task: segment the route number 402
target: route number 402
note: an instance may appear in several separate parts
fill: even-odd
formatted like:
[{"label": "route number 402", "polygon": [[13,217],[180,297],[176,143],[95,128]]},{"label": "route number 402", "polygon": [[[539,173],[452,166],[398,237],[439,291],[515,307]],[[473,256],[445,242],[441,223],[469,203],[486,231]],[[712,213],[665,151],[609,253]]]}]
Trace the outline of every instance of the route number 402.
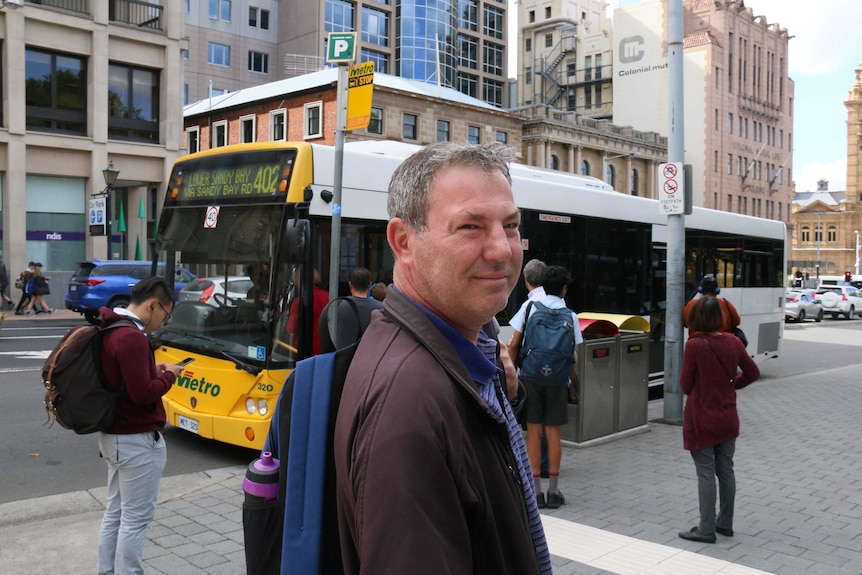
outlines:
[{"label": "route number 402", "polygon": [[256,388],[260,391],[265,392],[271,392],[274,390],[274,386],[271,384],[258,383]]},{"label": "route number 402", "polygon": [[256,193],[262,194],[273,193],[276,189],[279,173],[279,165],[262,166],[256,174],[253,186]]}]

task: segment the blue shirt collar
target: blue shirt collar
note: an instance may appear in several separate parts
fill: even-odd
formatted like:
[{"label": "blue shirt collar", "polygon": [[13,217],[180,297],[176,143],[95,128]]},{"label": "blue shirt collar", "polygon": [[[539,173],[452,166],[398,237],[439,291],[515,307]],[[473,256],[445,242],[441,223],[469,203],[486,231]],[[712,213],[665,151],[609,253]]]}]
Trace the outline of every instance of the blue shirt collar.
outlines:
[{"label": "blue shirt collar", "polygon": [[[498,370],[497,366],[489,360],[485,356],[475,344],[431,311],[399,290],[399,292],[425,314],[453,347],[467,369],[474,382],[483,385],[491,383]],[[483,331],[479,332],[479,340],[490,340]]]}]

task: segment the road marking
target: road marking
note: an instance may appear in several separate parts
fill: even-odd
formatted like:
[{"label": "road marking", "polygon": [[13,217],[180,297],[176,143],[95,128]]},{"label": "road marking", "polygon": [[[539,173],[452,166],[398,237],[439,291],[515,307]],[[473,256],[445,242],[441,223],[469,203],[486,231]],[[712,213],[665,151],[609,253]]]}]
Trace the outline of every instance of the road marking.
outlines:
[{"label": "road marking", "polygon": [[634,575],[647,573],[661,575],[770,575],[766,572],[672,547],[649,542],[564,520],[543,514],[542,520],[550,552],[554,555],[620,575]]},{"label": "road marking", "polygon": [[18,359],[47,359],[50,354],[52,350],[41,350],[37,351],[10,351],[0,352],[0,355],[7,355],[14,356]]}]

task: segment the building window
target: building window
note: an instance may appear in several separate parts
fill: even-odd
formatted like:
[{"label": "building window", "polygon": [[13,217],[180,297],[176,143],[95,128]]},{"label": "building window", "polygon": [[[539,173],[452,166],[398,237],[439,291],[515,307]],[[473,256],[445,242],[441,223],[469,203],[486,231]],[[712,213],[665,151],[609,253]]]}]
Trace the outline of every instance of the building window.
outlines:
[{"label": "building window", "polygon": [[362,41],[381,46],[388,46],[388,19],[389,15],[385,12],[370,8],[364,7],[362,11],[362,22],[361,39]]},{"label": "building window", "polygon": [[341,0],[326,0],[325,7],[325,31],[330,32],[350,32],[355,31],[354,20],[354,6],[352,2]]},{"label": "building window", "polygon": [[184,60],[188,60],[189,58],[189,50],[182,50],[182,55]]},{"label": "building window", "polygon": [[553,34],[546,34],[545,37],[545,48],[549,48],[553,47]]},{"label": "building window", "polygon": [[819,226],[815,227],[814,239],[817,243],[822,241],[822,226],[818,225]]},{"label": "building window", "polygon": [[594,80],[595,78],[597,80],[602,79],[603,75],[602,67],[602,54],[596,54],[595,57]]},{"label": "building window", "polygon": [[418,119],[416,115],[404,113],[402,117],[402,136],[404,139],[415,140],[417,139],[418,130],[417,130]]},{"label": "building window", "polygon": [[503,23],[504,19],[504,14],[503,10],[486,4],[484,8],[484,25],[483,32],[488,36],[499,39],[503,39],[504,35],[504,27]]},{"label": "building window", "polygon": [[477,0],[458,0],[458,19],[459,17],[458,27],[472,31],[478,31],[478,17]]},{"label": "building window", "polygon": [[590,165],[588,161],[584,159],[581,163],[581,175],[588,176],[590,175]]},{"label": "building window", "polygon": [[458,78],[458,91],[469,96],[476,98],[478,93],[478,82],[477,77],[472,75],[459,73]]},{"label": "building window", "polygon": [[525,52],[531,52],[532,44],[532,39],[530,38],[526,38],[525,41]]},{"label": "building window", "polygon": [[229,22],[231,21],[231,0],[209,0],[208,11],[209,18],[214,19],[220,19]]},{"label": "building window", "polygon": [[728,113],[727,130],[728,134],[733,134],[733,115],[732,113]]},{"label": "building window", "polygon": [[810,229],[808,226],[804,226],[801,230],[801,241],[804,242],[810,242]]},{"label": "building window", "polygon": [[254,72],[266,74],[268,73],[268,54],[254,51],[249,51],[248,56],[248,70]]},{"label": "building window", "polygon": [[597,83],[594,87],[595,92],[594,105],[596,108],[600,108],[602,105],[602,85]]},{"label": "building window", "polygon": [[368,133],[372,134],[383,135],[383,109],[371,107],[370,120],[366,130]]},{"label": "building window", "polygon": [[199,132],[199,127],[195,126],[187,129],[186,132],[186,142],[189,154],[192,154],[200,151]]},{"label": "building window", "polygon": [[585,106],[584,107],[588,110],[592,108],[592,90],[589,89],[589,85],[584,91],[585,102]]},{"label": "building window", "polygon": [[630,175],[631,184],[630,185],[631,189],[630,190],[631,195],[635,196],[639,195],[639,173],[637,169],[632,169]]},{"label": "building window", "polygon": [[26,85],[25,92],[27,129],[82,135],[87,134],[87,83],[86,62],[84,58],[58,53],[40,51],[27,48],[25,52],[25,69]]},{"label": "building window", "polygon": [[508,144],[508,133],[504,131],[499,131],[499,129],[496,133],[496,142],[504,144]]},{"label": "building window", "polygon": [[109,69],[108,104],[109,109],[108,126],[108,134],[110,138],[159,143],[159,71],[131,67],[123,64],[110,63]]},{"label": "building window", "polygon": [[571,77],[576,76],[576,63],[574,62],[568,62],[567,65],[567,76]]},{"label": "building window", "polygon": [[286,131],[287,111],[284,109],[270,111],[270,141],[284,141],[286,138]]},{"label": "building window", "polygon": [[534,23],[535,21],[535,10],[530,10],[528,13],[528,17],[529,23]]},{"label": "building window", "polygon": [[228,67],[230,66],[230,51],[231,47],[228,45],[219,44],[214,42],[208,42],[208,63]]},{"label": "building window", "polygon": [[606,173],[606,181],[612,188],[616,189],[615,178],[616,180],[616,171],[613,165],[609,164],[608,163]]},{"label": "building window", "polygon": [[184,106],[188,105],[189,93],[189,86],[188,84],[184,84],[183,89],[183,104]]},{"label": "building window", "polygon": [[549,19],[553,16],[550,15],[552,14],[551,7],[545,7],[545,19]]},{"label": "building window", "polygon": [[485,73],[501,76],[503,75],[503,62],[504,46],[495,44],[488,42],[483,43],[484,64],[483,68]]},{"label": "building window", "polygon": [[361,50],[361,61],[365,62],[370,61],[374,63],[374,71],[386,74],[389,73],[389,56],[385,53],[363,48]]},{"label": "building window", "polygon": [[216,122],[214,122],[212,126],[212,148],[221,147],[227,145],[227,120]]},{"label": "building window", "polygon": [[303,135],[305,139],[322,137],[322,112],[323,104],[319,100],[318,102],[309,103],[305,104],[304,109],[305,122],[304,125],[304,133]]},{"label": "building window", "polygon": [[478,47],[476,39],[467,35],[459,34],[458,36],[459,52],[459,65],[463,67],[469,68],[474,70],[478,68]]},{"label": "building window", "polygon": [[556,154],[551,154],[550,159],[550,168],[553,170],[559,170],[560,168],[560,163],[559,158]]},{"label": "building window", "polygon": [[249,27],[258,27],[263,30],[269,30],[269,10],[260,9],[256,7],[249,7]]},{"label": "building window", "polygon": [[241,116],[239,120],[240,122],[240,143],[252,143],[256,141],[256,115],[248,115],[246,116]]},{"label": "building window", "polygon": [[450,122],[443,120],[437,120],[437,142],[445,142],[450,141]]},{"label": "building window", "polygon": [[733,155],[731,154],[727,154],[727,174],[732,174],[733,164]]},{"label": "building window", "polygon": [[468,125],[467,130],[467,139],[468,143],[473,144],[481,144],[480,132],[480,128],[477,126]]},{"label": "building window", "polygon": [[524,81],[525,85],[531,85],[532,83],[532,77],[533,73],[532,71],[532,67],[526,67],[525,70],[525,74]]},{"label": "building window", "polygon": [[486,78],[483,82],[483,100],[488,103],[498,107],[503,107],[503,83],[498,81],[494,81]]}]

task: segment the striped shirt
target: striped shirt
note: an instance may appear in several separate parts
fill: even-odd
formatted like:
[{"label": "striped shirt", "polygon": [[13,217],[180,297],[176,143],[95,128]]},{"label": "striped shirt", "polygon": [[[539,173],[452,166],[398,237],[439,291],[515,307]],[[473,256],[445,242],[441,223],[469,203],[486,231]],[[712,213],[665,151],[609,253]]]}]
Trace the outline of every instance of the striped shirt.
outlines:
[{"label": "striped shirt", "polygon": [[487,404],[496,418],[506,422],[510,446],[519,469],[520,481],[523,490],[530,531],[540,572],[544,575],[552,575],[551,560],[537,504],[532,473],[523,436],[505,392],[502,388],[501,379],[502,370],[496,366],[498,342],[480,331],[477,346],[473,344],[459,332],[417,302],[412,302],[425,313],[451,344],[460,357],[476,385],[479,394]]}]

